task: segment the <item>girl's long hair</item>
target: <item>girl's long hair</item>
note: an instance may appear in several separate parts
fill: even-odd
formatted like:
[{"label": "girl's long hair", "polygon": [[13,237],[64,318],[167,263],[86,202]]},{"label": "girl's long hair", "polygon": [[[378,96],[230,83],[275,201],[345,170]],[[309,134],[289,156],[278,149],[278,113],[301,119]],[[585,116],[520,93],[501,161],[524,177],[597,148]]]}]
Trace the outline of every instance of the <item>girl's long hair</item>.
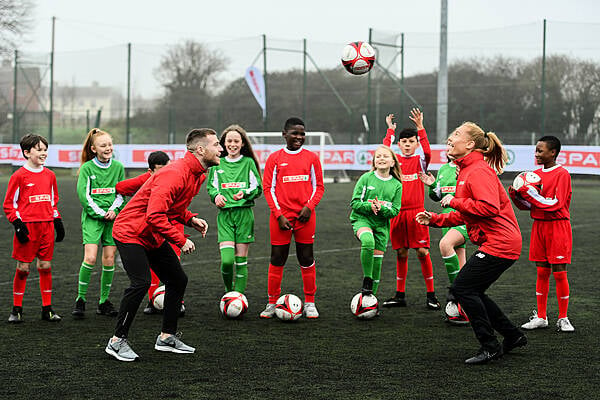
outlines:
[{"label": "girl's long hair", "polygon": [[91,148],[94,143],[95,138],[102,135],[110,135],[110,134],[97,128],[92,128],[88,133],[84,141],[81,156],[81,165],[88,161],[93,159],[96,155]]},{"label": "girl's long hair", "polygon": [[396,155],[393,150],[389,147],[384,145],[380,145],[375,151],[373,154],[372,164],[371,171],[372,171],[376,170],[375,165],[375,152],[380,149],[384,149],[390,153],[394,160],[394,164],[390,169],[390,174],[396,179],[401,182],[402,181],[401,176],[402,174],[400,168],[398,159]]},{"label": "girl's long hair", "polygon": [[498,175],[502,174],[508,159],[507,153],[503,146],[501,141],[495,133],[491,132],[485,132],[476,124],[472,122],[464,122],[461,126],[466,128],[466,131],[475,144],[475,151],[483,153],[485,161],[496,171]]},{"label": "girl's long hair", "polygon": [[228,154],[225,144],[227,133],[235,131],[240,134],[242,141],[243,145],[240,151],[240,154],[252,158],[255,164],[258,171],[260,171],[260,165],[256,156],[253,150],[252,146],[245,130],[239,124],[233,124],[224,129],[221,135],[220,142],[223,152],[221,153],[221,157],[227,156]]}]

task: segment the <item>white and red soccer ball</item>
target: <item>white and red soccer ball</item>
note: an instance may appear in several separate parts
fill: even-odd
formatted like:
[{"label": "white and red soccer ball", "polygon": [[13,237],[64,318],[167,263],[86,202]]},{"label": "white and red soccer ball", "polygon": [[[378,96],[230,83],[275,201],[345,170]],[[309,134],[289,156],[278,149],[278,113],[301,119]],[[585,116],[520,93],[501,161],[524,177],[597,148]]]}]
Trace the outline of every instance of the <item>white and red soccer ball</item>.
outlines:
[{"label": "white and red soccer ball", "polygon": [[361,75],[370,71],[375,63],[375,52],[372,46],[368,43],[360,41],[355,42],[351,42],[344,47],[341,58],[342,64],[347,71],[354,75]]},{"label": "white and red soccer ball", "polygon": [[364,295],[361,293],[357,293],[353,298],[350,305],[351,311],[353,315],[360,319],[370,319],[376,316],[378,311],[378,302],[377,298],[373,295]]},{"label": "white and red soccer ball", "polygon": [[541,177],[535,173],[530,171],[526,172],[522,172],[517,175],[514,180],[512,186],[516,191],[518,191],[525,186],[534,187],[538,192],[541,191]]},{"label": "white and red soccer ball", "polygon": [[247,299],[245,295],[236,291],[232,291],[227,293],[221,298],[220,305],[220,310],[222,314],[226,317],[231,319],[238,318],[246,312],[248,308],[248,303]]},{"label": "white and red soccer ball", "polygon": [[152,303],[155,309],[159,310],[163,310],[164,306],[165,291],[165,287],[166,286],[162,285],[155,289],[155,290],[152,296]]},{"label": "white and red soccer ball", "polygon": [[275,308],[275,314],[280,320],[287,321],[294,321],[302,316],[303,307],[302,301],[296,295],[290,294],[283,295],[277,300]]}]

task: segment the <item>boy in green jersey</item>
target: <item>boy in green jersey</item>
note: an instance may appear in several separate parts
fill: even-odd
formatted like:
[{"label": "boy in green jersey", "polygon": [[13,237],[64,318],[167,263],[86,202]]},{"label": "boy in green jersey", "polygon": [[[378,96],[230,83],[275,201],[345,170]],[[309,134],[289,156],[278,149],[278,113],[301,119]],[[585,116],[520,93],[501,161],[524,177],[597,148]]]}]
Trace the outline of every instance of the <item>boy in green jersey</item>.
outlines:
[{"label": "boy in green jersey", "polygon": [[393,151],[388,146],[380,146],[374,153],[371,171],[362,175],[355,186],[351,202],[351,210],[350,219],[355,235],[361,243],[360,259],[363,271],[363,282],[362,291],[363,295],[376,294],[380,280],[382,260],[389,239],[390,219],[397,215],[401,206],[402,189],[401,174],[398,161]]},{"label": "boy in green jersey", "polygon": [[234,291],[245,293],[248,275],[247,255],[250,243],[254,242],[254,216],[252,208],[254,204],[254,199],[260,196],[262,192],[262,184],[259,169],[259,165],[245,130],[240,125],[231,125],[224,130],[220,139],[220,145],[224,148],[220,165],[211,167],[209,171],[207,189],[211,199],[220,210],[217,216],[218,238],[221,256],[221,272],[226,292]]},{"label": "boy in green jersey", "polygon": [[83,208],[81,217],[84,251],[84,259],[80,267],[76,302],[72,315],[77,318],[84,318],[87,291],[93,269],[95,265],[98,251],[98,243],[102,242],[102,269],[100,286],[100,297],[96,314],[114,317],[118,314],[112,303],[108,300],[115,270],[114,258],[116,251],[116,246],[112,236],[113,223],[117,215],[124,205],[124,198],[116,192],[116,183],[124,179],[124,166],[118,161],[113,159],[113,144],[110,134],[94,127],[88,134],[84,142],[81,159],[82,163],[79,172],[77,187],[78,196]]}]

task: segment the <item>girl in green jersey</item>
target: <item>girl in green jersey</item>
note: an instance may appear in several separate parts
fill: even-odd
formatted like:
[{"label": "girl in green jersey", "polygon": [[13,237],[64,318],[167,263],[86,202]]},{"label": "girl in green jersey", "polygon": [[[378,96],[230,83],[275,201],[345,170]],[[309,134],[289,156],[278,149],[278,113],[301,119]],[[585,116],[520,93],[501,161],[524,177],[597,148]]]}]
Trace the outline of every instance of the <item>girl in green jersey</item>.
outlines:
[{"label": "girl in green jersey", "polygon": [[245,130],[240,125],[231,125],[224,130],[220,139],[221,145],[224,149],[220,165],[212,167],[209,171],[207,189],[211,199],[220,210],[217,216],[218,238],[221,256],[221,272],[226,292],[234,290],[244,294],[246,286],[248,274],[247,256],[250,243],[254,242],[254,216],[253,211],[254,201],[262,192],[262,185],[259,170],[259,164]]},{"label": "girl in green jersey", "polygon": [[380,278],[383,255],[386,249],[389,237],[390,220],[400,212],[402,191],[401,174],[397,157],[388,146],[380,146],[374,153],[371,170],[360,177],[354,189],[352,198],[350,219],[355,235],[361,243],[360,259],[363,271],[363,284],[362,291],[363,295],[376,294]]},{"label": "girl in green jersey", "polygon": [[107,132],[94,128],[87,134],[83,147],[77,185],[78,196],[83,208],[81,217],[84,251],[84,258],[79,270],[78,294],[72,315],[77,318],[82,318],[85,312],[86,296],[92,271],[95,265],[98,251],[98,243],[102,242],[102,269],[100,287],[100,296],[96,314],[110,316],[116,316],[117,312],[112,304],[108,299],[115,269],[114,262],[116,246],[112,236],[113,222],[124,205],[123,197],[116,193],[115,185],[124,178],[124,165],[113,159],[113,145],[111,136]]}]

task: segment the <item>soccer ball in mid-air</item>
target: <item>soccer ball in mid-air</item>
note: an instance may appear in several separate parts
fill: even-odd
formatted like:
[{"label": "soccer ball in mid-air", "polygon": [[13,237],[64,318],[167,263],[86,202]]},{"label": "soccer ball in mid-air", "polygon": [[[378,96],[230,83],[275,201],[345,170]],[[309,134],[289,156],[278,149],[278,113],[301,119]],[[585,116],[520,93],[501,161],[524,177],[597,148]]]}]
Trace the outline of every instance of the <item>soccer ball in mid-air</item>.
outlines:
[{"label": "soccer ball in mid-air", "polygon": [[351,42],[344,47],[341,60],[343,65],[347,71],[354,75],[361,75],[370,71],[375,62],[375,52],[373,48],[369,43],[358,41],[356,42]]},{"label": "soccer ball in mid-air", "polygon": [[280,297],[276,302],[275,313],[277,317],[281,320],[286,321],[292,321],[296,320],[301,317],[302,313],[302,301],[296,295],[290,294],[285,294]]},{"label": "soccer ball in mid-air", "polygon": [[155,309],[159,310],[163,310],[164,306],[165,291],[165,287],[166,286],[162,285],[155,289],[155,290],[152,296],[152,303]]},{"label": "soccer ball in mid-air", "polygon": [[351,311],[353,315],[360,319],[370,319],[376,316],[378,311],[378,302],[377,298],[373,295],[364,295],[361,293],[357,293],[353,298],[350,305]]},{"label": "soccer ball in mid-air", "polygon": [[535,188],[538,192],[541,191],[541,180],[540,176],[533,172],[527,171],[529,172],[522,172],[517,175],[514,180],[512,186],[517,192],[520,189],[524,186],[530,186]]},{"label": "soccer ball in mid-air", "polygon": [[220,308],[221,312],[225,317],[230,318],[238,318],[246,312],[248,308],[248,303],[247,299],[245,295],[236,291],[232,291],[225,294],[221,299],[220,304]]}]

